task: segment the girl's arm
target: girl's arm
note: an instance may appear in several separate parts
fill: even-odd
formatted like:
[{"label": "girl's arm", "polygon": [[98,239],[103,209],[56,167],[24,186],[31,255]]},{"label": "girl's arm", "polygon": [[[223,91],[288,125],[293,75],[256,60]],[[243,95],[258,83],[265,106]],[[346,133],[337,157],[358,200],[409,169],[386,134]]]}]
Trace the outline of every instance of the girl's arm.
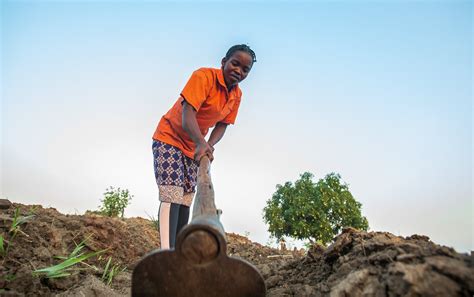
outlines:
[{"label": "girl's arm", "polygon": [[212,148],[205,140],[200,131],[196,118],[196,110],[184,100],[183,104],[182,115],[182,124],[183,128],[188,134],[192,140],[196,145],[194,157],[195,161],[199,161],[204,155],[208,155],[211,161],[213,160]]},{"label": "girl's arm", "polygon": [[220,141],[224,134],[228,125],[229,124],[221,123],[223,122],[218,122],[212,131],[208,141],[208,144],[213,148],[216,143]]}]

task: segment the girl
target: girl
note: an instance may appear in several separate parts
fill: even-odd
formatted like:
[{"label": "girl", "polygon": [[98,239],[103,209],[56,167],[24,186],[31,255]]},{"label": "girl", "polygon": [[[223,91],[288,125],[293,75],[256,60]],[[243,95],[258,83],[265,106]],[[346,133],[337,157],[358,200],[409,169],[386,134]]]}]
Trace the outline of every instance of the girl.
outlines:
[{"label": "girl", "polygon": [[[194,71],[174,105],[160,120],[153,136],[154,172],[159,191],[160,208],[159,213],[159,225],[161,245],[162,249],[174,248],[177,235],[188,221],[190,207],[195,191],[197,171],[200,159],[206,154],[212,162],[215,144],[222,138],[228,125],[234,124],[240,104],[242,93],[238,84],[246,78],[256,60],[256,55],[246,44],[232,46],[221,61],[221,68],[201,68]],[[205,137],[211,127],[215,127],[206,142]]]}]

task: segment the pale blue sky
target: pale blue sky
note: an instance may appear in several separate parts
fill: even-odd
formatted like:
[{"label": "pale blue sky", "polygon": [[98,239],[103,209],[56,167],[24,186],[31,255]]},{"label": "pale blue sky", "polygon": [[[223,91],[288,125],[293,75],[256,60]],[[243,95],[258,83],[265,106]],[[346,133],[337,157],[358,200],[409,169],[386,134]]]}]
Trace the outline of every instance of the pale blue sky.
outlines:
[{"label": "pale blue sky", "polygon": [[372,229],[405,236],[417,233],[428,235],[434,241],[464,251],[474,250],[472,176],[472,1],[415,1],[235,2],[184,2],[1,1],[2,8],[1,195],[17,202],[50,206],[67,213],[96,209],[106,186],[126,187],[136,196],[126,211],[127,216],[156,215],[159,206],[152,165],[151,137],[160,118],[173,104],[193,70],[202,66],[219,67],[221,58],[230,46],[237,43],[247,43],[256,51],[257,61],[247,80],[242,83],[243,99],[236,125],[230,128],[217,148],[212,170],[218,207],[223,209],[223,224],[227,231],[241,233],[248,231],[252,240],[266,244],[268,238],[261,211],[279,183],[296,180],[303,171],[311,171],[318,179],[331,172],[338,172],[360,202]]}]

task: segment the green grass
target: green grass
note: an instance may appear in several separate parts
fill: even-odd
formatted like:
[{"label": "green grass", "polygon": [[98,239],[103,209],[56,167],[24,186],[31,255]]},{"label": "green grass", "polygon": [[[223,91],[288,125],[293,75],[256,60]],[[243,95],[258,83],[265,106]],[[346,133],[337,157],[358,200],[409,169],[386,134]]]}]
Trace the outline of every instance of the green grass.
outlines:
[{"label": "green grass", "polygon": [[[30,214],[26,216],[20,216],[20,209],[17,207],[15,210],[13,220],[8,232],[9,235],[10,233],[10,237],[9,241],[7,241],[5,237],[2,235],[0,235],[0,255],[4,258],[6,258],[8,254],[10,248],[15,238],[18,233],[19,232],[26,236],[26,237],[30,237],[27,234],[22,231],[21,232],[20,226],[25,223],[32,220],[35,216],[34,214]],[[8,246],[5,244],[8,242]]]},{"label": "green grass", "polygon": [[64,260],[64,261],[56,265],[40,269],[35,270],[32,275],[39,276],[43,276],[47,278],[55,278],[66,277],[72,275],[72,273],[82,270],[84,270],[78,267],[78,264],[82,264],[90,267],[96,269],[96,268],[85,263],[84,261],[90,258],[99,255],[107,250],[103,250],[89,253],[85,254],[82,250],[85,246],[87,238],[74,248],[74,250],[67,257],[61,256],[55,257]]},{"label": "green grass", "polygon": [[6,253],[4,245],[4,239],[3,235],[0,235],[0,255],[3,257],[7,256],[6,255]]},{"label": "green grass", "polygon": [[16,279],[16,275],[12,274],[8,274],[5,276],[5,280],[8,282],[10,282]]},{"label": "green grass", "polygon": [[101,278],[103,282],[110,286],[110,285],[115,277],[120,273],[126,270],[126,267],[124,267],[120,268],[120,265],[116,264],[111,266],[112,262],[112,257],[109,257],[102,276]]},{"label": "green grass", "polygon": [[158,228],[159,228],[159,218],[157,217],[155,218],[154,216],[150,215],[145,211],[145,213],[148,217],[151,222],[153,227]]},{"label": "green grass", "polygon": [[17,232],[20,231],[19,226],[33,219],[35,216],[36,215],[32,214],[25,216],[20,216],[19,213],[19,208],[16,208],[12,224],[9,231],[12,235],[16,235]]}]

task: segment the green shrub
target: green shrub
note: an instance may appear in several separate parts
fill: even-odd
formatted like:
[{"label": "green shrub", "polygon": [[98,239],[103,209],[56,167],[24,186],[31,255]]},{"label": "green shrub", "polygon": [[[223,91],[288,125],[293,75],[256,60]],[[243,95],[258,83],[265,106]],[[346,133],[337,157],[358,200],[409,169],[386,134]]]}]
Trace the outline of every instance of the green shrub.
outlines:
[{"label": "green shrub", "polygon": [[130,200],[132,199],[133,195],[130,194],[128,189],[123,190],[120,188],[116,189],[113,187],[109,187],[104,194],[104,198],[102,201],[101,199],[102,205],[100,208],[100,212],[104,215],[111,217],[118,217],[119,215],[123,218],[124,211],[126,207],[130,204]]}]

